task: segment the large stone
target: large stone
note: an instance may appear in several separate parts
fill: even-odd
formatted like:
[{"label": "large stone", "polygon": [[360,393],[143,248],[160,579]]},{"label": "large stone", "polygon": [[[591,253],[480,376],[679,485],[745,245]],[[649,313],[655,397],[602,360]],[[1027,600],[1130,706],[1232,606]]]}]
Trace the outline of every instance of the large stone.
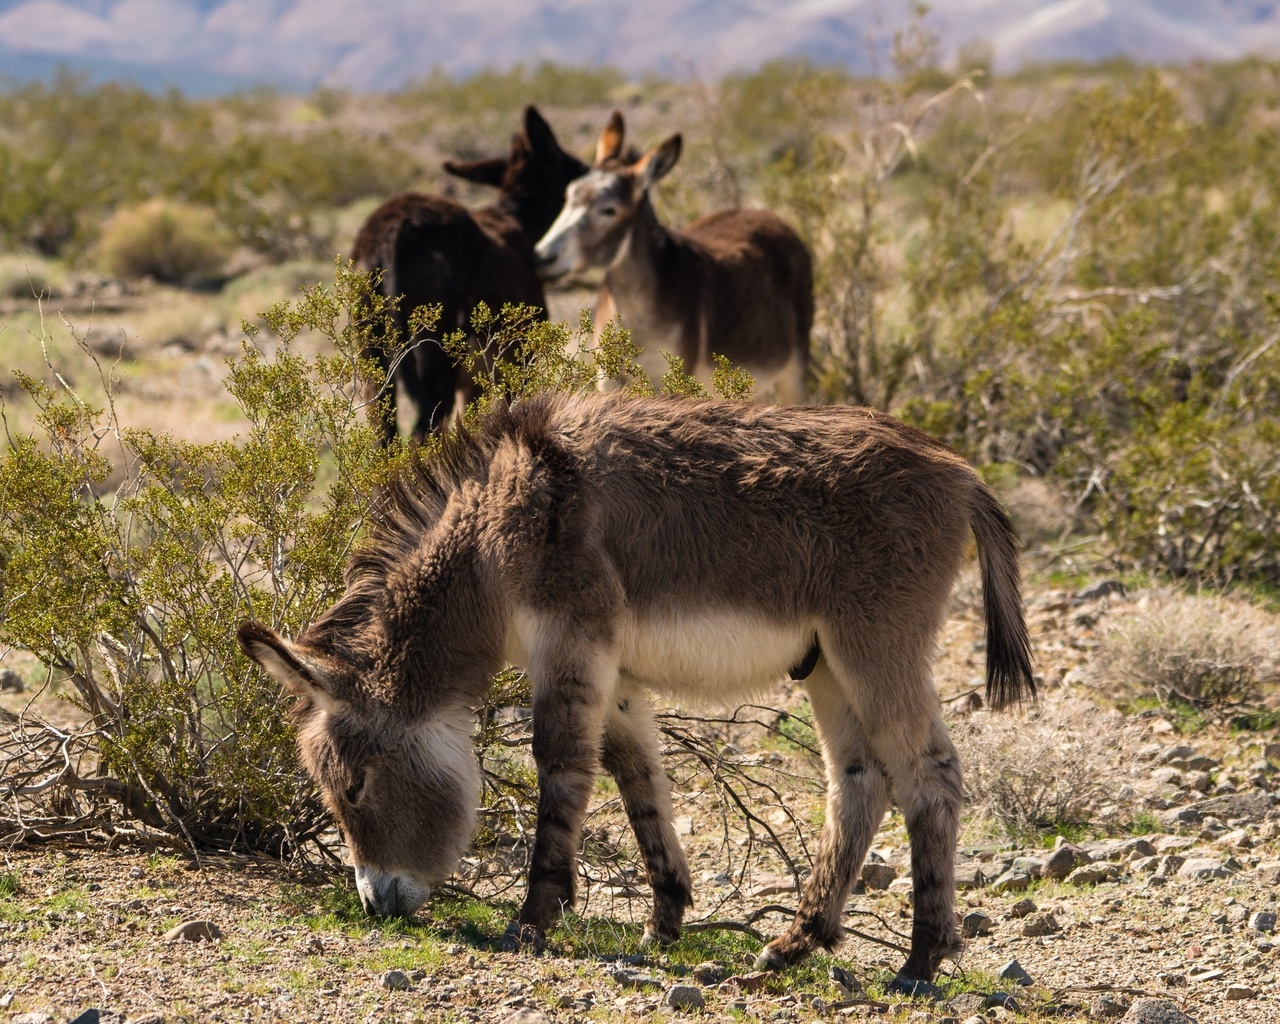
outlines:
[{"label": "large stone", "polygon": [[965,914],[961,921],[961,932],[964,938],[973,938],[983,935],[989,934],[994,926],[993,920],[984,912],[980,910],[974,910]]},{"label": "large stone", "polygon": [[1157,876],[1168,878],[1177,875],[1186,862],[1184,858],[1176,854],[1169,854],[1161,857],[1156,871]]},{"label": "large stone", "polygon": [[1014,919],[1023,919],[1037,912],[1038,908],[1036,904],[1030,899],[1024,898],[1013,905],[1009,911],[1009,916]]},{"label": "large stone", "polygon": [[1113,864],[1099,862],[1084,865],[1071,872],[1066,879],[1069,884],[1078,885],[1096,885],[1108,880],[1117,878],[1119,873],[1117,867]]},{"label": "large stone", "polygon": [[9,668],[0,670],[0,692],[17,693],[23,693],[25,689],[25,684],[22,676],[14,670]]},{"label": "large stone", "polygon": [[1038,913],[1032,915],[1025,920],[1022,927],[1022,934],[1027,937],[1040,937],[1058,933],[1062,930],[1061,926],[1050,913]]},{"label": "large stone", "polygon": [[1180,744],[1166,749],[1160,753],[1156,759],[1157,763],[1164,765],[1179,763],[1185,764],[1188,758],[1195,756],[1194,748],[1188,745]]},{"label": "large stone", "polygon": [[1043,874],[1044,862],[1041,858],[1025,857],[1014,858],[1010,871],[1027,873],[1033,880],[1040,880]]},{"label": "large stone", "polygon": [[1213,797],[1199,802],[1186,809],[1193,809],[1200,814],[1201,818],[1212,816],[1227,821],[1237,819],[1262,819],[1274,804],[1269,794],[1260,792],[1248,792]]},{"label": "large stone", "polygon": [[668,989],[664,998],[665,1005],[681,1010],[702,1010],[705,1006],[705,999],[701,990],[697,986],[682,984],[677,984]]},{"label": "large stone", "polygon": [[660,979],[648,973],[630,968],[617,968],[611,972],[610,976],[620,986],[624,988],[641,988],[649,986],[661,987],[662,983]]},{"label": "large stone", "polygon": [[1255,998],[1257,993],[1254,989],[1246,985],[1237,983],[1229,985],[1224,996],[1228,1000],[1246,1000]]},{"label": "large stone", "polygon": [[385,972],[380,976],[379,981],[380,986],[391,991],[402,991],[410,989],[412,985],[410,978],[402,971],[394,969]]},{"label": "large stone", "polygon": [[1084,854],[1077,848],[1069,844],[1058,847],[1045,859],[1042,865],[1042,875],[1053,880],[1061,880],[1066,878],[1075,868],[1088,861],[1088,856]]},{"label": "large stone", "polygon": [[1176,1004],[1167,1000],[1146,997],[1135,999],[1129,1009],[1121,1019],[1122,1024],[1194,1024],[1193,1019],[1181,1011]]},{"label": "large stone", "polygon": [[1012,870],[1004,872],[991,883],[991,890],[998,894],[1002,893],[1023,891],[1029,887],[1032,880],[1030,875],[1025,872]]},{"label": "large stone", "polygon": [[965,863],[956,865],[955,874],[956,888],[962,890],[981,888],[985,883],[987,877],[979,864],[975,863]]},{"label": "large stone", "polygon": [[1176,871],[1179,877],[1195,879],[1217,879],[1230,877],[1234,873],[1221,862],[1210,858],[1190,858]]}]

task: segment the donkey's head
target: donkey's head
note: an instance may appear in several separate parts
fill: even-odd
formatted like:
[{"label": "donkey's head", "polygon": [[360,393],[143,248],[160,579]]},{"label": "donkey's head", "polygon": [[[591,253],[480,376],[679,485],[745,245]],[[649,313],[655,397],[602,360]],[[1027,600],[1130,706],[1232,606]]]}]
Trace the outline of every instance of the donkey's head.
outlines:
[{"label": "donkey's head", "polygon": [[588,171],[586,164],[561,148],[551,128],[532,105],[524,110],[522,130],[512,136],[509,156],[469,162],[446,161],[443,165],[445,172],[474,182],[499,188],[530,238],[539,238],[561,209],[568,184]]},{"label": "donkey's head", "polygon": [[674,167],[680,155],[682,140],[679,134],[673,135],[631,163],[623,157],[624,125],[622,115],[615,111],[599,137],[594,165],[589,172],[569,185],[563,209],[535,248],[535,259],[539,276],[549,279],[595,267],[607,267],[613,263],[634,225],[639,211],[646,206],[650,188]]},{"label": "donkey's head", "polygon": [[291,643],[264,626],[247,621],[239,628],[239,641],[250,657],[300,699],[295,707],[300,758],[341,827],[355,868],[357,887],[366,912],[381,916],[409,915],[426,901],[431,889],[451,875],[473,832],[479,776],[470,740],[470,719],[466,707],[415,722],[369,696],[368,676],[345,658],[303,643]]}]

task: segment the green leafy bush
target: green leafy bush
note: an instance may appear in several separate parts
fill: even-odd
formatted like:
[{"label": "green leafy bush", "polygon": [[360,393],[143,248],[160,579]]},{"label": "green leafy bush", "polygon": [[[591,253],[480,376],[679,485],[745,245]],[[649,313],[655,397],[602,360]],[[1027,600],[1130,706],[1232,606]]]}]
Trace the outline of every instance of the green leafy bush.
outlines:
[{"label": "green leafy bush", "polygon": [[122,278],[150,277],[165,283],[184,285],[210,280],[219,273],[230,252],[229,239],[219,228],[212,210],[157,198],[141,205],[120,208],[105,222],[96,252],[96,259],[107,272]]}]

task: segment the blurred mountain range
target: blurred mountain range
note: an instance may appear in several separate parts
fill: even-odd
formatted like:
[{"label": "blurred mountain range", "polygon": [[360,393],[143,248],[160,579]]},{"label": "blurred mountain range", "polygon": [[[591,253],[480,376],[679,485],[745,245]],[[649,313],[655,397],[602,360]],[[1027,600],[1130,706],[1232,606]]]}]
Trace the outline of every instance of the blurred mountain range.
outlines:
[{"label": "blurred mountain range", "polygon": [[[62,64],[100,78],[128,78],[153,88],[171,84],[198,95],[260,82],[295,88],[329,85],[364,90],[391,89],[441,68],[456,74],[548,60],[570,65],[615,65],[630,73],[697,74],[710,78],[781,56],[801,56],[867,73],[882,65],[894,31],[909,19],[909,0],[222,0],[0,0],[0,76],[21,79],[43,76]],[[975,42],[988,46],[998,69],[1010,70],[1035,61],[1092,60],[1121,55],[1143,62],[1228,59],[1249,54],[1280,56],[1280,0],[934,0],[924,23],[938,35],[941,63],[954,67],[960,49]]]}]

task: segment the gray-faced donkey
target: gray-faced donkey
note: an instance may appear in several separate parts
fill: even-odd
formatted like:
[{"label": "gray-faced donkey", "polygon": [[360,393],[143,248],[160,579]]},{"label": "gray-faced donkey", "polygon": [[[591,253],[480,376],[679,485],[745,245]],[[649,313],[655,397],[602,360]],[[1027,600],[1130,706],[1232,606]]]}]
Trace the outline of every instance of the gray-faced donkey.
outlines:
[{"label": "gray-faced donkey", "polygon": [[942,721],[929,665],[970,531],[976,536],[987,627],[987,695],[996,707],[1035,693],[1012,526],[995,498],[963,460],[940,442],[883,414],[849,407],[768,407],[679,398],[543,397],[494,408],[475,432],[453,434],[440,458],[418,462],[393,485],[380,523],[350,564],[345,595],[293,643],[252,622],[239,629],[244,650],[295,694],[301,758],[343,829],[363,905],[373,915],[412,914],[453,871],[472,834],[479,781],[471,738],[473,715],[495,672],[509,662],[527,668],[533,693],[533,749],[541,792],[526,900],[507,937],[513,945],[538,941],[574,900],[581,824],[599,767],[613,774],[643,855],[655,900],[645,939],[672,941],[692,900],[689,866],[673,829],[669,781],[660,765],[650,694],[702,703],[741,700],[789,674],[805,675],[828,774],[828,810],[817,859],[794,921],[760,956],[761,966],[780,967],[841,941],[844,902],[891,797],[903,810],[910,837],[914,916],[910,954],[897,979],[900,989],[927,982],[959,944],[954,909],[954,858],[962,796],[961,768]]}]

